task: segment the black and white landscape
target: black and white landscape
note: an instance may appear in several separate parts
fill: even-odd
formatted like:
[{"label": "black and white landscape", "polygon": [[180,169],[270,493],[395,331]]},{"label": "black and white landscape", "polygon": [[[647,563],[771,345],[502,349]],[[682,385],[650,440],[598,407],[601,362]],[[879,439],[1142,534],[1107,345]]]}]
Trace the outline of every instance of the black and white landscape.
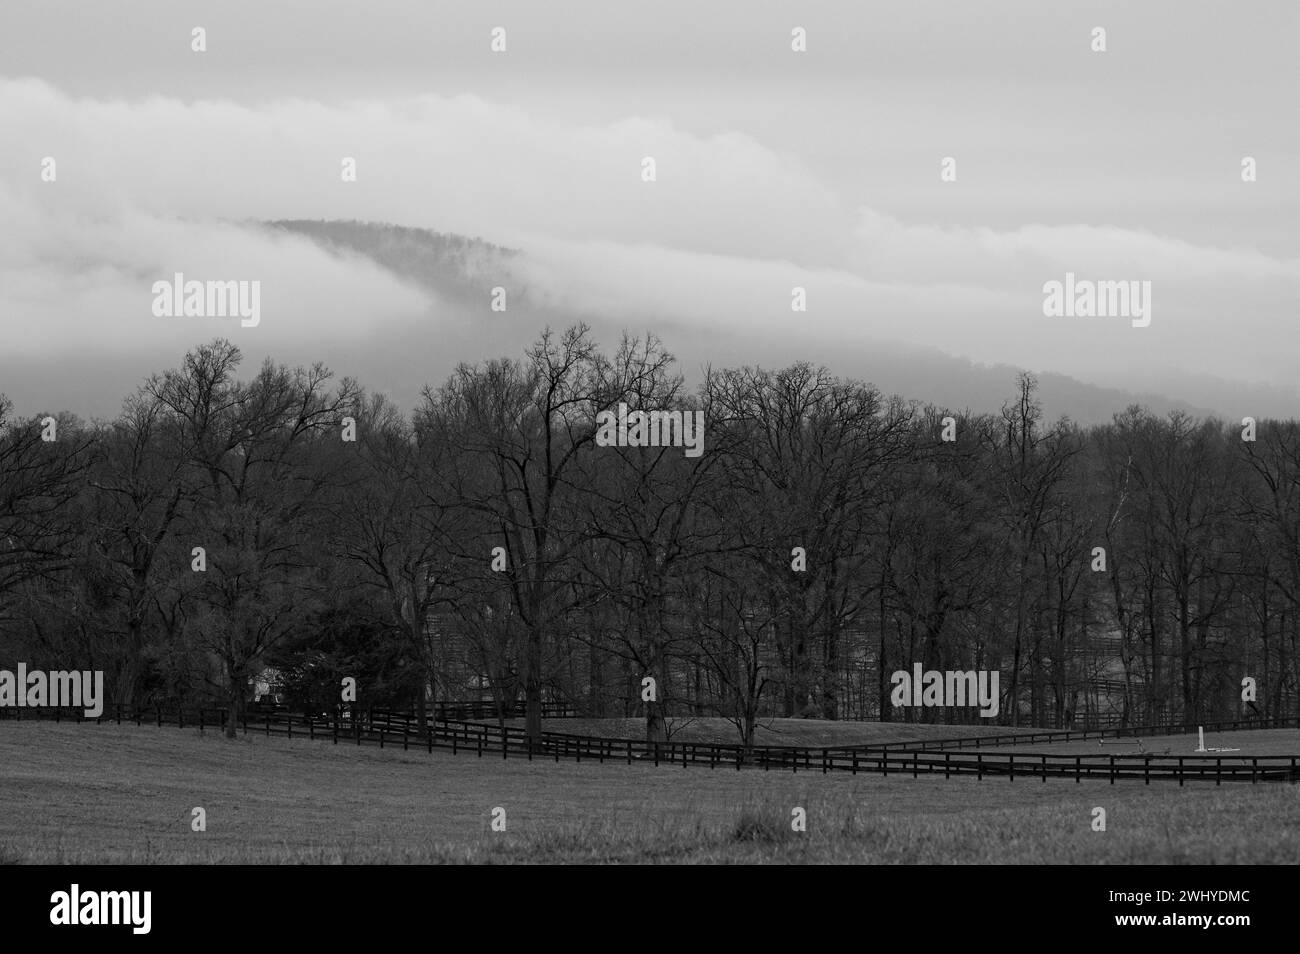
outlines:
[{"label": "black and white landscape", "polygon": [[[0,13],[0,861],[73,867],[86,882],[99,865],[401,863],[1293,864],[1300,860],[1300,334],[1300,128],[1295,121],[1300,15],[1292,3],[1134,3],[564,2],[86,3],[9,0]],[[65,875],[49,923],[145,925],[143,910],[77,894]],[[1149,914],[1162,882],[1114,879],[1093,918]],[[1170,905],[1173,918],[1231,918],[1250,907],[1231,892]]]}]

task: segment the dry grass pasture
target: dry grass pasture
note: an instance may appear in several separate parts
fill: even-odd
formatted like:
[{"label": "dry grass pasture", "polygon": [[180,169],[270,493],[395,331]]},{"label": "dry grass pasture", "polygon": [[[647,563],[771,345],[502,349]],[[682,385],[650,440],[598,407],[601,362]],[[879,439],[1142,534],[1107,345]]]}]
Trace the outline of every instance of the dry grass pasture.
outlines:
[{"label": "dry grass pasture", "polygon": [[[475,862],[728,863],[1300,863],[1300,785],[1156,785],[923,778],[632,765],[534,761],[372,748],[250,735],[231,741],[189,728],[2,722],[0,726],[0,859],[10,863],[379,863]],[[506,832],[492,832],[489,821],[493,807],[506,809]],[[206,809],[207,831],[191,832],[191,808]],[[807,832],[793,832],[790,824],[794,807],[806,809]],[[1095,805],[1107,809],[1107,831],[1090,830]]]}]

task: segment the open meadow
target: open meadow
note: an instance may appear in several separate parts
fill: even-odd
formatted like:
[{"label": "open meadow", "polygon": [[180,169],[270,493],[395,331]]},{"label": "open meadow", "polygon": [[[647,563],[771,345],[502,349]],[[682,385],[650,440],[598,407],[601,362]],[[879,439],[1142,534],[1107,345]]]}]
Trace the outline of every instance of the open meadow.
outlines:
[{"label": "open meadow", "polygon": [[[327,863],[516,862],[695,863],[762,862],[855,863],[1218,863],[1300,863],[1300,786],[1284,784],[1154,784],[922,777],[773,772],[748,769],[555,762],[355,746],[250,735],[231,741],[190,728],[0,722],[0,859],[10,863]],[[1265,748],[1295,751],[1297,733],[1277,732],[1258,742]],[[791,831],[792,808],[806,809],[807,832]],[[206,832],[190,831],[195,806],[206,811]],[[492,810],[505,808],[506,832],[491,830]],[[1091,830],[1094,807],[1106,809],[1106,831]]]},{"label": "open meadow", "polygon": [[[1153,735],[1119,739],[1047,740],[1036,742],[1021,742],[992,748],[987,751],[1009,751],[1059,755],[1105,755],[1128,756],[1145,754],[1176,757],[1181,756],[1273,756],[1290,755],[1300,752],[1300,729],[1244,729],[1239,731],[1205,733],[1205,752],[1198,753],[1199,738],[1196,733],[1177,735]],[[977,751],[975,745],[955,748],[962,751]],[[954,736],[959,737],[966,733],[956,732]],[[1219,754],[1212,749],[1221,749]],[[1003,730],[1010,733],[1016,730]]]},{"label": "open meadow", "polygon": [[[999,735],[1013,731],[1006,727],[986,724],[957,725],[892,722],[886,723],[790,718],[761,719],[755,729],[754,744],[760,746],[851,746]],[[579,718],[543,718],[543,730],[551,732],[604,738],[641,739],[645,736],[645,718]],[[675,742],[712,743],[737,746],[742,739],[731,720],[715,717],[684,718],[675,717],[668,720],[670,739]],[[507,719],[505,724],[520,729],[524,728],[524,719]]]}]

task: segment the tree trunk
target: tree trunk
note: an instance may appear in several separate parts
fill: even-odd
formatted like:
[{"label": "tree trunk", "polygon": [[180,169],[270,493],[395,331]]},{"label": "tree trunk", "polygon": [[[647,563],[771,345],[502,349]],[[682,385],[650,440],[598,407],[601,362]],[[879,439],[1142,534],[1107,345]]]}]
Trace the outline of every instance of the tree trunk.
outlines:
[{"label": "tree trunk", "polygon": [[1194,703],[1192,690],[1190,657],[1191,653],[1189,601],[1185,590],[1180,590],[1178,596],[1180,651],[1181,649],[1181,676],[1183,703],[1182,721],[1187,722],[1195,719]]},{"label": "tree trunk", "polygon": [[1015,727],[1019,725],[1019,715],[1017,690],[1022,648],[1019,627],[1018,625],[1014,643],[1011,685],[1009,692],[1009,700],[1011,712],[1010,726]]},{"label": "tree trunk", "polygon": [[223,733],[228,740],[236,738],[238,724],[244,709],[244,688],[242,680],[232,665],[227,665],[227,701],[228,719]]},{"label": "tree trunk", "polygon": [[531,747],[535,747],[540,743],[542,736],[542,693],[541,660],[543,637],[542,626],[534,624],[528,628],[524,670],[525,712],[525,733]]},{"label": "tree trunk", "polygon": [[1147,582],[1147,611],[1151,650],[1151,662],[1150,666],[1151,680],[1147,694],[1148,724],[1156,724],[1162,720],[1161,706],[1162,694],[1159,644],[1160,638],[1157,606],[1153,583]]},{"label": "tree trunk", "polygon": [[831,619],[826,627],[824,659],[825,663],[825,672],[823,680],[822,707],[822,718],[830,720],[839,720],[839,636],[837,620]]},{"label": "tree trunk", "polygon": [[886,674],[888,670],[887,657],[887,647],[882,606],[882,615],[879,642],[877,674],[879,701],[879,721],[883,723],[891,721],[891,707],[889,697],[889,688],[891,684]]},{"label": "tree trunk", "polygon": [[416,711],[419,729],[417,735],[422,738],[428,734],[428,710],[425,687],[421,686],[416,698]]},{"label": "tree trunk", "polygon": [[587,647],[588,659],[588,685],[586,714],[595,718],[604,718],[606,715],[604,660],[599,649],[593,645]]},{"label": "tree trunk", "polygon": [[653,701],[646,701],[646,741],[650,743],[662,743],[667,741],[664,699],[666,686],[661,646],[657,636],[652,636],[650,640],[651,656],[648,661],[647,672],[654,680],[655,695]]},{"label": "tree trunk", "polygon": [[887,688],[890,684],[888,678],[886,631],[887,604],[886,589],[889,554],[885,552],[882,556],[878,600],[878,612],[879,628],[878,639],[877,678],[879,721],[883,723],[890,721],[890,708]]}]

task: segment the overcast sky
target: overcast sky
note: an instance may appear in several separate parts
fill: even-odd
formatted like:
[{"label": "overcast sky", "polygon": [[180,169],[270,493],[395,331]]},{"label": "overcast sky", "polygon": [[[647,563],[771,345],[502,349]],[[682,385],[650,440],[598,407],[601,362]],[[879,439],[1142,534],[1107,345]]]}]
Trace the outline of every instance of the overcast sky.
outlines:
[{"label": "overcast sky", "polygon": [[[427,319],[435,351],[440,303],[373,266],[334,259],[302,239],[270,239],[239,224],[253,218],[359,218],[461,233],[524,249],[530,280],[555,303],[634,324],[667,313],[687,329],[780,339],[842,343],[846,351],[881,337],[1133,390],[1156,390],[1196,403],[1200,376],[1288,389],[1300,379],[1300,122],[1300,4],[1280,2],[702,2],[326,2],[3,0],[0,28],[0,392],[5,364],[91,353],[103,355],[108,406],[75,409],[108,412],[138,381],[111,374],[143,350],[174,354],[213,336],[213,324],[160,323],[150,312],[152,282],[182,270],[190,277],[262,280],[262,325],[220,329],[251,352],[309,358],[313,335],[381,348],[386,323]],[[1042,285],[1069,271],[1085,278],[1152,282],[1152,324],[1044,318]],[[790,314],[790,286],[808,287],[808,314]],[[340,181],[340,157],[357,158],[358,182]],[[54,382],[26,399],[61,407]],[[492,27],[506,28],[507,52],[489,51]],[[57,158],[57,182],[41,182],[42,157]],[[1255,157],[1259,181],[1242,183],[1241,159]],[[790,30],[807,29],[807,53],[792,53]],[[657,160],[657,182],[641,182],[641,157]],[[957,182],[940,181],[940,160],[956,158]],[[190,50],[194,26],[207,29],[207,53]],[[1090,50],[1095,26],[1106,28],[1107,53]]]}]

